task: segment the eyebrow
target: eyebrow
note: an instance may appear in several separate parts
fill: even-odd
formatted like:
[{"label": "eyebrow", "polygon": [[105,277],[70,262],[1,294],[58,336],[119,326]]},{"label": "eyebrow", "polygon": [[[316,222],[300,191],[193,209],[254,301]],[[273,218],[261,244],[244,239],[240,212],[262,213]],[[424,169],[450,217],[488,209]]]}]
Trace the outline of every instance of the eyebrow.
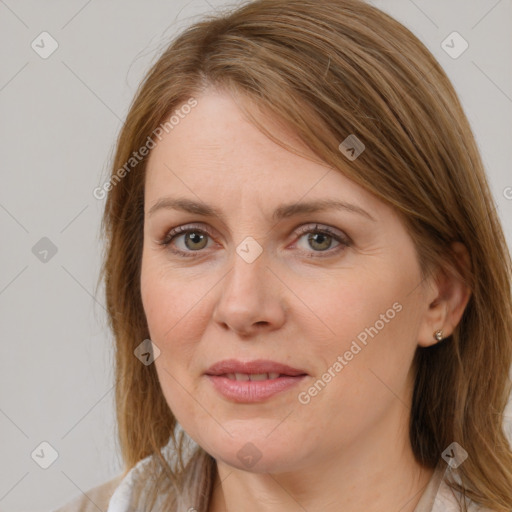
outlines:
[{"label": "eyebrow", "polygon": [[[342,210],[359,214],[375,222],[377,220],[365,210],[357,205],[334,199],[322,199],[303,202],[298,202],[283,204],[276,208],[272,216],[272,220],[281,220],[296,215],[307,213],[313,213],[330,209]],[[225,217],[222,211],[215,207],[201,201],[196,201],[179,197],[175,198],[169,197],[162,197],[148,210],[148,217],[152,215],[157,211],[161,209],[171,209],[184,211],[190,213],[208,217],[216,217],[225,222]]]}]

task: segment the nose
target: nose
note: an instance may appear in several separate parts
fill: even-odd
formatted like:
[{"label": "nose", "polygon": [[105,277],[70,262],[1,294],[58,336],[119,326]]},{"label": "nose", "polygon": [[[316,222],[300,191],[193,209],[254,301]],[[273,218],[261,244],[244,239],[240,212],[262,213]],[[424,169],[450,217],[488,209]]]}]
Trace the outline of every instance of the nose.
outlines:
[{"label": "nose", "polygon": [[271,331],[280,328],[285,321],[286,313],[286,288],[282,281],[277,277],[274,268],[270,268],[267,254],[263,251],[258,258],[251,262],[241,257],[238,253],[234,253],[232,266],[219,285],[219,297],[213,312],[213,320],[225,330],[232,330],[240,336],[246,338],[265,331]]}]

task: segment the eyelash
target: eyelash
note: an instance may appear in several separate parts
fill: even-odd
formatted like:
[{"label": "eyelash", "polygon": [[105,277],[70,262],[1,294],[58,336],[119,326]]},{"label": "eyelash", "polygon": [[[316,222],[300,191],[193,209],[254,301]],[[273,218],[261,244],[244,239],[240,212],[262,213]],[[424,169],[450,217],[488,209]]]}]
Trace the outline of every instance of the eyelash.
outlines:
[{"label": "eyelash", "polygon": [[[158,244],[168,248],[173,253],[185,257],[195,257],[195,253],[199,253],[203,250],[193,251],[184,251],[177,249],[171,247],[171,242],[178,236],[192,232],[195,233],[208,235],[209,237],[213,238],[212,232],[205,228],[199,228],[192,225],[185,226],[180,226],[169,231],[162,240],[158,241]],[[311,233],[318,233],[325,234],[335,239],[340,245],[333,249],[329,249],[325,251],[312,251],[320,254],[312,257],[327,257],[332,256],[351,245],[351,240],[347,237],[343,237],[333,231],[328,227],[319,228],[318,224],[313,228],[306,226],[301,226],[297,232],[299,239],[306,234]]]}]

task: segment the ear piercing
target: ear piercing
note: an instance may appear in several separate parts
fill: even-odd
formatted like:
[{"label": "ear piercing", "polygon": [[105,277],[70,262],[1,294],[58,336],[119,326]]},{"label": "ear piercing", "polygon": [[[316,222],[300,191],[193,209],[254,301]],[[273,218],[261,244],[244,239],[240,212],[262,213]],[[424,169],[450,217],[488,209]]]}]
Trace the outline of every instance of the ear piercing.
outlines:
[{"label": "ear piercing", "polygon": [[442,341],[443,337],[443,331],[440,329],[433,333],[434,338],[438,341]]}]

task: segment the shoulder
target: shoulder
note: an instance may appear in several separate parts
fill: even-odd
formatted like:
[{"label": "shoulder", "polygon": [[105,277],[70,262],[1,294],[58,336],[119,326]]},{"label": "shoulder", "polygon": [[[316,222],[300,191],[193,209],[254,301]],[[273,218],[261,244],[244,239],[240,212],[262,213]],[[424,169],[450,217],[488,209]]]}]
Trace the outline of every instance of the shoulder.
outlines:
[{"label": "shoulder", "polygon": [[97,512],[100,510],[105,512],[107,511],[110,499],[116,489],[122,481],[122,476],[121,474],[102,484],[89,489],[61,507],[53,511],[56,512]]}]

